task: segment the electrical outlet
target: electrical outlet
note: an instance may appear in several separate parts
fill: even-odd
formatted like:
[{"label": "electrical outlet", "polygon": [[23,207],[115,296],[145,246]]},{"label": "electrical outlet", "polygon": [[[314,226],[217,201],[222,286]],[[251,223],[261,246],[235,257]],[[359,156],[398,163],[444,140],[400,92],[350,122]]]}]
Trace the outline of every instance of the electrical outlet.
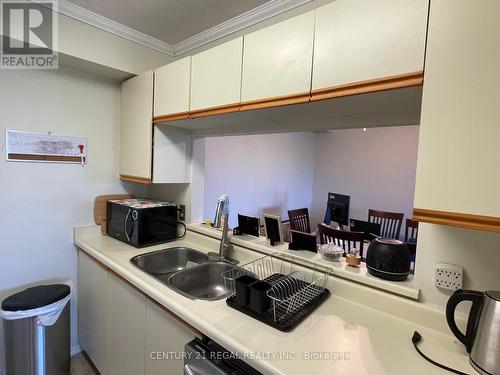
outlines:
[{"label": "electrical outlet", "polygon": [[181,204],[178,207],[178,212],[179,220],[184,221],[185,221],[185,214],[186,209],[185,205]]},{"label": "electrical outlet", "polygon": [[439,263],[435,265],[435,286],[443,289],[450,290],[454,290],[461,289],[463,285],[463,268],[460,266],[451,264],[443,263]]}]

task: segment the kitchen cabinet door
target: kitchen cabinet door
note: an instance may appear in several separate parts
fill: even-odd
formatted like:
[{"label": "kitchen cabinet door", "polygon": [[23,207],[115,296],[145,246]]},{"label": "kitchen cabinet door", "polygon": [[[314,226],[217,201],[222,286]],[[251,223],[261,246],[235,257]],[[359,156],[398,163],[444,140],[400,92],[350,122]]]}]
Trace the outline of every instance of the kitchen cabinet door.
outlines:
[{"label": "kitchen cabinet door", "polygon": [[159,68],[155,70],[154,99],[154,117],[166,116],[176,114],[188,114],[190,107],[190,84],[191,62],[191,57],[188,56]]},{"label": "kitchen cabinet door", "polygon": [[493,0],[474,2],[463,0],[439,0],[431,3],[420,131],[414,207],[414,216],[421,221],[477,229],[500,232],[500,149],[497,144],[500,137],[500,45],[497,40],[500,33],[500,2]]},{"label": "kitchen cabinet door", "polygon": [[154,125],[154,143],[153,174],[153,183],[189,183],[190,181],[192,140],[190,131],[185,129],[178,128],[166,125]]},{"label": "kitchen cabinet door", "polygon": [[[178,358],[184,351],[184,345],[194,339],[196,333],[164,310],[154,302],[147,300],[146,305],[146,354],[145,375],[152,375],[177,374],[182,374],[184,365],[183,358]],[[163,356],[164,353],[168,355],[176,354],[177,358],[167,358]]]},{"label": "kitchen cabinet door", "polygon": [[108,272],[82,251],[80,250],[78,254],[78,334],[81,347],[87,354],[102,375],[108,375],[108,337],[109,332],[108,319]]},{"label": "kitchen cabinet door", "polygon": [[145,354],[145,327],[146,307],[145,296],[114,275],[110,273],[109,278],[109,375],[137,375],[144,374]]},{"label": "kitchen cabinet door", "polygon": [[153,72],[149,71],[141,75],[128,80],[122,83],[121,88],[119,160],[119,172],[122,179],[146,183],[151,181],[152,145],[152,116],[153,94]]},{"label": "kitchen cabinet door", "polygon": [[243,44],[243,36],[200,53],[192,56],[191,75],[191,111],[195,111],[209,108],[239,104],[241,91],[241,75]]},{"label": "kitchen cabinet door", "polygon": [[314,15],[313,11],[298,16],[244,36],[243,68],[242,77],[242,102],[270,99],[276,99],[280,97],[304,95],[303,99],[307,102],[311,86],[311,74],[313,49]]},{"label": "kitchen cabinet door", "polygon": [[396,76],[423,71],[428,5],[428,0],[338,0],[316,9],[316,17],[312,90],[317,90],[364,81]]}]

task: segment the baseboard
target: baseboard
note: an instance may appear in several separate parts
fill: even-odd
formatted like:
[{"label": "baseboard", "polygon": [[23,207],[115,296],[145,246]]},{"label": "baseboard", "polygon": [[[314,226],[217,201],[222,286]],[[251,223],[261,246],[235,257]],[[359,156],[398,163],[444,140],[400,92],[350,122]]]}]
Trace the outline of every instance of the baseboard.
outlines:
[{"label": "baseboard", "polygon": [[82,349],[80,345],[74,345],[76,346],[72,346],[70,350],[71,356],[74,356],[80,353],[81,351],[82,353]]}]

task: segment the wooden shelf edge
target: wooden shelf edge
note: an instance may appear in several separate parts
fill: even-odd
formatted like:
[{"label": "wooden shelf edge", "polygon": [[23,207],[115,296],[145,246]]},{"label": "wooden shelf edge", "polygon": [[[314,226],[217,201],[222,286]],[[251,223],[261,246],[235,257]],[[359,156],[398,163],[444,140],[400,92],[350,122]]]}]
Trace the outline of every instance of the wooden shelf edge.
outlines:
[{"label": "wooden shelf edge", "polygon": [[461,213],[426,209],[414,208],[413,211],[413,219],[420,222],[424,222],[455,227],[471,229],[500,233],[500,217],[496,217]]},{"label": "wooden shelf edge", "polygon": [[258,100],[243,102],[240,105],[240,111],[243,111],[259,109],[296,104],[305,103],[309,102],[311,97],[310,92],[301,93],[287,96],[274,97]]},{"label": "wooden shelf edge", "polygon": [[290,95],[262,99],[230,104],[208,108],[153,117],[153,124],[164,123],[171,121],[185,120],[236,112],[276,107],[289,105],[306,103],[312,101],[322,100],[382,91],[408,87],[419,86],[423,84],[424,75],[423,71],[415,72],[363,81],[321,89]]},{"label": "wooden shelf edge", "polygon": [[152,182],[153,181],[149,178],[140,177],[136,176],[126,175],[120,174],[120,179],[124,181],[134,182],[138,183],[147,184],[151,184]]},{"label": "wooden shelf edge", "polygon": [[168,114],[170,115],[157,116],[153,117],[153,124],[154,124],[171,121],[181,120],[188,119],[189,117],[189,112],[179,112],[181,113]]},{"label": "wooden shelf edge", "polygon": [[196,118],[214,115],[237,112],[240,110],[240,103],[238,102],[239,103],[235,103],[224,105],[218,106],[202,109],[194,110],[190,112],[189,117],[192,118]]},{"label": "wooden shelf edge", "polygon": [[311,93],[311,101],[323,100],[332,98],[349,96],[394,89],[417,86],[423,85],[424,74],[423,71],[419,71],[393,76],[380,78],[331,87],[329,88],[313,90]]}]

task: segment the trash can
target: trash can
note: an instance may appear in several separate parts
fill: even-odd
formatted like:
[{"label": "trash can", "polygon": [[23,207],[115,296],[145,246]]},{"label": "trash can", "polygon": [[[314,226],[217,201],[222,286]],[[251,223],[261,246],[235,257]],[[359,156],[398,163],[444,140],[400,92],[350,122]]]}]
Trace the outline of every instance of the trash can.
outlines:
[{"label": "trash can", "polygon": [[0,313],[2,320],[5,375],[68,375],[70,371],[70,306],[71,290],[69,286],[64,284],[53,284],[33,287],[10,296],[2,301]]}]

